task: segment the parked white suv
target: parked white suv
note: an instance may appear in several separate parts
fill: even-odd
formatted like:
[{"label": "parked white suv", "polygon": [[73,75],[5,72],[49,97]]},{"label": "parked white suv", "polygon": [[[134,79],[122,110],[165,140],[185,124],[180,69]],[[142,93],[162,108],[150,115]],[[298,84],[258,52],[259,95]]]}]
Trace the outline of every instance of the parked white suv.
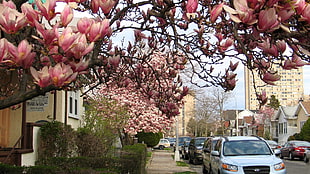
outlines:
[{"label": "parked white suv", "polygon": [[282,160],[275,155],[281,152],[278,150],[273,151],[265,140],[259,137],[253,136],[237,136],[233,137],[223,137],[219,139],[214,149],[211,153],[211,170],[212,174],[251,174],[255,173],[264,174],[286,174],[286,168]]}]

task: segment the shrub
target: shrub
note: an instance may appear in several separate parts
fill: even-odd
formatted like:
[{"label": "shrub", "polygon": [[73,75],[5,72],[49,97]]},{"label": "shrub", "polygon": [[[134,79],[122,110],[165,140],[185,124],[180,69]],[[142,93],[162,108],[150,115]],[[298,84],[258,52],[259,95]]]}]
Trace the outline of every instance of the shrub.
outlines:
[{"label": "shrub", "polygon": [[309,141],[310,143],[310,119],[308,119],[303,126],[300,133],[302,138],[302,140],[307,141]]},{"label": "shrub", "polygon": [[149,132],[147,133],[143,132],[140,132],[137,134],[138,140],[139,143],[144,143],[148,146],[146,147],[152,147],[158,144],[160,139],[163,137],[162,133],[155,133]]},{"label": "shrub", "polygon": [[24,168],[19,166],[13,166],[1,163],[0,164],[0,174],[22,174],[24,170]]},{"label": "shrub", "polygon": [[123,151],[121,156],[122,166],[122,173],[129,173],[144,174],[145,172],[146,160],[147,154],[147,150],[145,144],[133,144],[135,145],[124,146]]},{"label": "shrub", "polygon": [[76,135],[73,129],[69,126],[57,121],[53,121],[45,124],[41,127],[40,132],[40,139],[41,137],[39,152],[39,159],[43,160],[50,157],[67,157],[72,156],[72,154],[76,151],[75,140]]}]

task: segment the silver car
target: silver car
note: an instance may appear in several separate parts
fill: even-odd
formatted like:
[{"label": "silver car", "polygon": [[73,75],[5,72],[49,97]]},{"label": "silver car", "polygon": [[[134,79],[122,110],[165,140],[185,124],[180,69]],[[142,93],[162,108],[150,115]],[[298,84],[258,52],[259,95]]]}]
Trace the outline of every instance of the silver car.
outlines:
[{"label": "silver car", "polygon": [[285,165],[281,159],[275,155],[281,153],[277,148],[274,152],[265,140],[259,137],[253,136],[238,136],[234,137],[223,137],[219,139],[214,149],[211,153],[211,172],[214,174],[246,174],[250,173],[273,174],[285,174],[287,173]]}]

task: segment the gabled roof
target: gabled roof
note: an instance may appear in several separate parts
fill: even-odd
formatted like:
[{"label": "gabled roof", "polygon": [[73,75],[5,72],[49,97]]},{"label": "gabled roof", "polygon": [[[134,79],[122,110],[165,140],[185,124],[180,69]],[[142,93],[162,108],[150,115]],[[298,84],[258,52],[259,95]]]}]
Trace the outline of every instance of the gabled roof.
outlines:
[{"label": "gabled roof", "polygon": [[290,119],[297,118],[295,115],[296,111],[298,107],[298,105],[294,106],[280,106],[279,108],[279,112],[282,112],[284,115],[286,119]]},{"label": "gabled roof", "polygon": [[310,115],[310,101],[304,101],[300,102],[300,103],[304,110],[306,114],[306,115]]},{"label": "gabled roof", "polygon": [[243,111],[238,114],[238,118],[241,119],[242,119],[246,116],[254,116],[254,112],[253,112],[249,110],[245,110]]}]

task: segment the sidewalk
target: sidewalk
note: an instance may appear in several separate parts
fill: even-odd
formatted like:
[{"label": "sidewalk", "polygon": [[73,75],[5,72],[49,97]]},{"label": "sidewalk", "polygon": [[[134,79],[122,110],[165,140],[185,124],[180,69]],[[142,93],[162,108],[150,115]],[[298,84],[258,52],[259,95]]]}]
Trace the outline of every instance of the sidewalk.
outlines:
[{"label": "sidewalk", "polygon": [[180,172],[195,172],[188,166],[177,166],[176,161],[174,161],[173,156],[174,158],[174,153],[170,151],[164,150],[154,150],[151,158],[146,166],[146,168],[147,174],[174,174]]}]

